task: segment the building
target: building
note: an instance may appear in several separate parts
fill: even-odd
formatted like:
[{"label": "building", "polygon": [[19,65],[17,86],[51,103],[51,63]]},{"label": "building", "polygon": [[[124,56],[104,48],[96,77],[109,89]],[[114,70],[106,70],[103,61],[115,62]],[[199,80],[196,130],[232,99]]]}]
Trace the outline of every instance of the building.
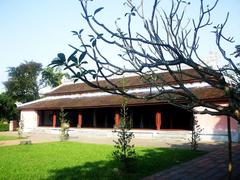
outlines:
[{"label": "building", "polygon": [[[68,113],[67,117],[70,121],[70,135],[82,133],[105,135],[109,136],[113,135],[112,130],[118,127],[120,122],[120,109],[123,98],[122,96],[110,94],[88,86],[84,83],[79,83],[75,84],[63,84],[49,92],[41,99],[23,104],[17,107],[21,112],[21,118],[24,123],[24,132],[31,132],[59,133],[60,122],[58,117],[61,107]],[[135,132],[135,136],[169,139],[175,139],[186,140],[190,137],[193,124],[193,118],[197,119],[199,124],[203,130],[201,136],[202,141],[227,141],[227,121],[225,116],[218,116],[202,115],[198,114],[193,117],[193,113],[169,104],[165,101],[153,99],[152,100],[132,99],[128,99],[129,114],[132,124],[133,131]],[[226,100],[222,91],[211,87],[207,84],[187,76],[183,78],[184,83],[202,100],[209,101],[221,104],[226,104]],[[127,77],[125,87],[129,92],[136,93],[144,93],[155,90],[147,84],[142,82],[137,75],[132,77]],[[236,120],[231,119],[231,124],[233,141],[237,142],[239,139],[238,124]],[[160,74],[162,78],[171,84],[175,84],[169,73],[165,72]],[[117,84],[121,83],[122,79],[114,79],[111,81]],[[188,70],[191,74],[195,72],[192,70]],[[105,84],[105,81],[100,82]]]}]

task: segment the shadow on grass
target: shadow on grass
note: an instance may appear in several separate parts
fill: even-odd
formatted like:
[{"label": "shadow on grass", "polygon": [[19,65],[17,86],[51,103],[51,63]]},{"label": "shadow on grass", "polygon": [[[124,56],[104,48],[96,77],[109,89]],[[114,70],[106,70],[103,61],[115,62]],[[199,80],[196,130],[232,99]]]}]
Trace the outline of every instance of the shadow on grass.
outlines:
[{"label": "shadow on grass", "polygon": [[186,150],[166,149],[162,149],[158,148],[152,149],[148,148],[150,149],[138,150],[138,157],[132,166],[131,170],[127,172],[120,171],[120,163],[110,158],[108,161],[103,161],[87,162],[81,165],[77,166],[54,170],[50,170],[50,176],[46,179],[107,179],[139,179],[150,175],[173,166],[194,158],[204,154],[203,152],[194,152]]},{"label": "shadow on grass", "polygon": [[[101,161],[91,162],[87,162],[84,164],[79,166],[69,167],[61,169],[55,170],[51,170],[50,173],[51,174],[47,179],[51,180],[54,179],[114,179],[115,176],[119,176],[117,172],[114,172],[114,167],[116,166],[114,161],[110,160],[111,161]],[[115,179],[120,179],[118,178],[117,178]]]}]

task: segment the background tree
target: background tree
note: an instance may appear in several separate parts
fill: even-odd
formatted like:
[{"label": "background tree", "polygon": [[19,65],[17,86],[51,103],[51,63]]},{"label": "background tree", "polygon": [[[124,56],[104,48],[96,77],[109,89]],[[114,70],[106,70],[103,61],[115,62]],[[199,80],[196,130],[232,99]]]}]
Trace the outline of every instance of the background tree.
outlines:
[{"label": "background tree", "polygon": [[63,78],[66,77],[64,78],[69,78],[69,75],[66,73],[62,73],[62,71],[60,69],[54,68],[47,66],[49,67],[43,68],[43,69],[41,73],[41,76],[40,85],[53,87],[56,87],[60,85]]},{"label": "background tree", "polygon": [[10,120],[16,120],[17,116],[17,112],[15,102],[12,98],[5,93],[1,93],[0,96],[0,120],[3,119],[5,119],[9,121]]},{"label": "background tree", "polygon": [[4,83],[6,90],[6,94],[10,96],[15,100],[23,103],[38,99],[39,98],[39,94],[38,92],[39,88],[37,79],[42,67],[41,63],[39,63],[32,61],[28,61],[30,62],[25,61],[25,62],[21,64],[17,67],[11,67],[8,69],[8,73],[9,79]]}]

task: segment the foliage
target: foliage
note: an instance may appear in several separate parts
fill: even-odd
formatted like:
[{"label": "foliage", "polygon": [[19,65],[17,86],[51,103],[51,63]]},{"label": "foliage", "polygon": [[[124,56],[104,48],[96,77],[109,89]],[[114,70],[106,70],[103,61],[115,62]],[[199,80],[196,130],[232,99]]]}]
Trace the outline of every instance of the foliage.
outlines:
[{"label": "foliage", "polygon": [[236,50],[233,54],[234,54],[236,58],[239,57],[240,57],[240,45],[237,45],[235,46]]},{"label": "foliage", "polygon": [[55,68],[55,69],[51,67],[46,67],[45,69],[44,67],[41,73],[41,80],[40,84],[44,86],[56,87],[60,85],[62,80],[64,77],[68,77],[68,74],[64,73],[62,73],[60,69]]},{"label": "foliage", "polygon": [[[172,4],[160,2],[159,0],[154,0],[149,13],[149,9],[143,1],[133,1],[127,0],[124,4],[128,11],[123,18],[119,18],[114,22],[116,28],[109,27],[99,19],[99,14],[104,11],[103,7],[97,8],[95,11],[91,12],[92,1],[84,0],[80,0],[83,18],[92,32],[92,34],[83,30],[71,32],[79,39],[80,46],[76,47],[72,46],[74,52],[67,58],[63,53],[59,53],[57,58],[52,61],[52,66],[63,66],[72,73],[72,77],[75,81],[80,80],[95,88],[99,88],[104,91],[132,98],[147,99],[158,99],[184,108],[190,110],[197,106],[207,107],[201,111],[193,110],[197,113],[207,113],[213,115],[228,115],[238,120],[240,119],[240,88],[239,83],[240,78],[230,78],[240,76],[239,66],[234,58],[222,48],[223,42],[230,43],[234,43],[233,38],[224,36],[223,31],[229,15],[227,13],[226,20],[221,24],[213,26],[213,32],[216,38],[216,45],[223,59],[224,63],[218,64],[218,66],[211,65],[206,61],[205,56],[199,53],[205,42],[199,40],[202,32],[209,29],[212,25],[211,17],[217,5],[218,0],[212,1],[187,2],[183,0],[175,0],[171,1]],[[130,74],[128,73],[140,75],[144,83],[158,90],[153,92],[138,94],[134,94],[130,92],[121,90],[120,86],[109,79],[117,75]],[[187,86],[185,82],[186,77],[196,81],[204,82],[213,88],[218,90],[223,93],[229,102],[229,106],[225,106],[208,101],[204,99]],[[192,7],[192,3],[194,4],[199,3],[199,8],[196,12],[197,17],[193,16],[187,16],[187,10]],[[114,57],[109,57],[109,54],[104,51],[102,47],[107,47],[110,49],[119,50]],[[171,77],[166,80],[158,72],[168,71]],[[239,55],[239,46],[236,46],[235,58]],[[98,83],[102,79],[106,80],[106,83]],[[135,23],[142,27],[134,28]],[[195,71],[185,71],[190,68]],[[97,66],[89,66],[90,63]],[[231,74],[228,78],[225,74]],[[91,81],[92,77],[96,81]],[[176,81],[176,85],[171,83]]]},{"label": "foliage", "polygon": [[9,122],[9,120],[13,120],[17,118],[17,111],[16,107],[15,102],[12,98],[5,93],[1,93],[0,96],[0,119],[7,119]]},{"label": "foliage", "polygon": [[113,156],[114,158],[122,163],[123,167],[122,169],[125,171],[130,171],[134,169],[134,160],[136,160],[136,153],[134,147],[134,145],[131,145],[131,141],[134,136],[133,132],[130,132],[131,128],[131,124],[130,119],[128,114],[128,110],[127,105],[128,101],[125,97],[124,99],[121,107],[121,111],[120,124],[119,129],[113,131],[117,133],[118,139],[116,140],[114,140],[114,145],[115,149],[113,152]]},{"label": "foliage", "polygon": [[59,119],[61,123],[61,136],[60,136],[62,140],[65,140],[69,138],[69,134],[68,133],[70,124],[69,126],[69,120],[66,118],[67,114],[68,113],[65,113],[63,108],[61,108],[60,111],[59,115]]},{"label": "foliage", "polygon": [[8,72],[9,79],[5,82],[4,83],[6,90],[7,95],[11,96],[15,101],[21,102],[23,103],[38,99],[39,98],[38,89],[39,91],[37,79],[39,74],[41,70],[42,65],[33,61],[28,61],[30,62],[25,61],[25,63],[23,63],[16,67],[9,67]]},{"label": "foliage", "polygon": [[139,156],[137,163],[137,169],[135,173],[127,173],[120,176],[113,173],[113,169],[117,166],[117,162],[112,159],[109,155],[114,150],[113,146],[73,142],[55,142],[57,143],[35,144],[28,146],[18,146],[0,147],[1,154],[0,159],[0,179],[76,179],[141,179],[162,170],[195,158],[203,154],[200,152],[194,152],[189,150],[160,148],[143,148],[137,147],[136,150]]},{"label": "foliage", "polygon": [[193,117],[193,124],[192,135],[190,141],[191,149],[195,151],[198,149],[198,143],[200,140],[200,135],[203,130],[203,127],[202,129],[198,123],[198,120]]},{"label": "foliage", "polygon": [[0,132],[3,131],[9,131],[9,124],[8,123],[4,123],[0,121]]}]

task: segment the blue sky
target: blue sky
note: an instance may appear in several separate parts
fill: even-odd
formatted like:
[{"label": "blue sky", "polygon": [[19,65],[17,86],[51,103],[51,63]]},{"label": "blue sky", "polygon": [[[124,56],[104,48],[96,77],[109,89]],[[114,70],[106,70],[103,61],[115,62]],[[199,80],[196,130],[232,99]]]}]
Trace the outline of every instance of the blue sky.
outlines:
[{"label": "blue sky", "polygon": [[[68,46],[68,44],[77,44],[77,40],[71,33],[72,30],[78,30],[85,27],[86,25],[81,17],[81,8],[78,0],[0,0],[0,70],[0,93],[4,90],[3,82],[7,80],[7,67],[17,66],[26,60],[28,61],[33,60],[37,62],[41,62],[44,66],[48,65],[51,61],[60,51],[70,55],[71,50]],[[231,12],[226,32],[235,37],[236,41],[240,45],[240,22],[239,20],[240,0],[221,0],[218,5],[214,19],[219,22],[223,21],[227,11]],[[106,15],[102,18],[107,22],[113,22],[112,16],[117,17],[120,13],[124,14],[119,6],[123,1],[105,0],[95,0],[95,7],[106,6],[102,13]],[[205,48],[212,48],[211,44],[208,42]]]}]

